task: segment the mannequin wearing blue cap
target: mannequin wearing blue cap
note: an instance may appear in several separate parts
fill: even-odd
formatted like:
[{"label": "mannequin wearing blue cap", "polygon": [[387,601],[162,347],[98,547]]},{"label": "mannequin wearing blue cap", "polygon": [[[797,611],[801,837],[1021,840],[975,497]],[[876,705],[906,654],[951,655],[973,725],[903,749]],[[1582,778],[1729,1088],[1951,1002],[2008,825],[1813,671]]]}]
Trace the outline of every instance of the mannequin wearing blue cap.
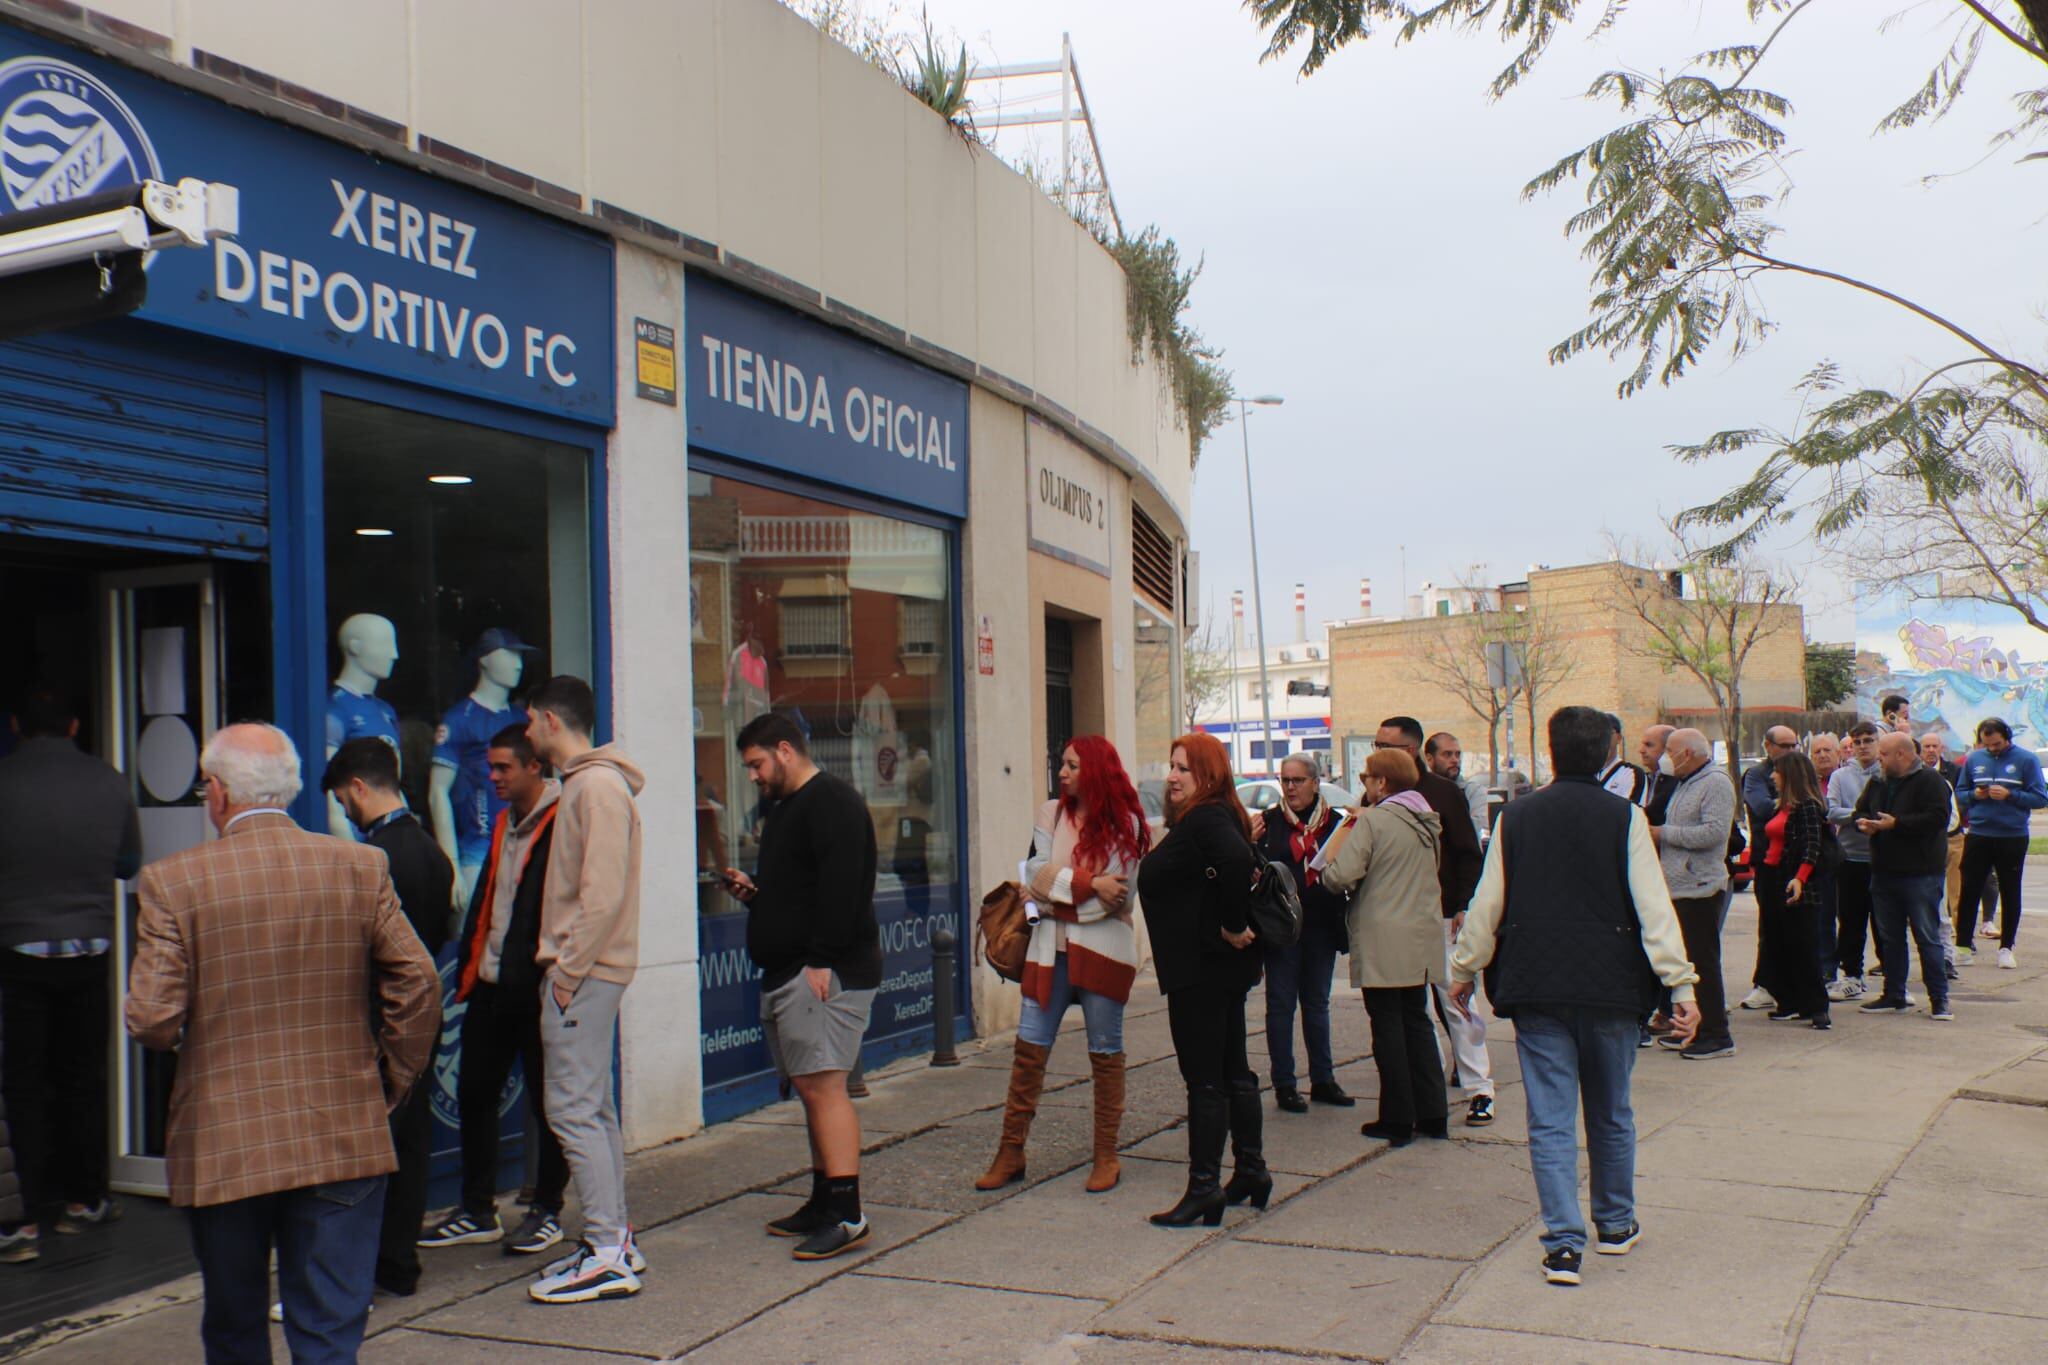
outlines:
[{"label": "mannequin wearing blue cap", "polygon": [[448,710],[437,732],[429,794],[435,837],[456,868],[456,907],[465,909],[489,849],[492,826],[501,806],[489,777],[487,751],[490,738],[508,725],[526,725],[527,711],[511,703],[510,695],[522,679],[526,655],[535,651],[510,630],[494,627],[484,632],[472,654],[477,662],[477,682],[471,693]]}]

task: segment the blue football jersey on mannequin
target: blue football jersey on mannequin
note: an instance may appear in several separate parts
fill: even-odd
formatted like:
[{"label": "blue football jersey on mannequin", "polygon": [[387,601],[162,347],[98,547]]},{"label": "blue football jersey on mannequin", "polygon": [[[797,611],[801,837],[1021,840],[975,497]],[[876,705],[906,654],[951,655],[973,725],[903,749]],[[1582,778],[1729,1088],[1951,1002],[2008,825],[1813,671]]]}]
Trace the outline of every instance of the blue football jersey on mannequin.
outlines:
[{"label": "blue football jersey on mannequin", "polygon": [[331,751],[350,739],[366,736],[381,738],[396,750],[400,747],[398,718],[394,708],[381,698],[359,694],[339,685],[331,687],[327,706],[326,731],[327,748]]},{"label": "blue football jersey on mannequin", "polygon": [[527,724],[528,715],[524,708],[516,706],[494,711],[467,696],[448,710],[437,734],[433,763],[454,770],[455,776],[449,795],[460,862],[480,862],[487,856],[493,822],[504,804],[498,799],[489,776],[487,752],[491,738],[507,726]]}]

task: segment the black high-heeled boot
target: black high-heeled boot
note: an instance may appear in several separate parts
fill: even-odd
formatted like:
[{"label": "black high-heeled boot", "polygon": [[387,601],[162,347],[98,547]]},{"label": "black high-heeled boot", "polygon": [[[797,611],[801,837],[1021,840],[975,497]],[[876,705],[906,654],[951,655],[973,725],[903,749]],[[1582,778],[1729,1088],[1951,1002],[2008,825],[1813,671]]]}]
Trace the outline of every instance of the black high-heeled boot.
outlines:
[{"label": "black high-heeled boot", "polygon": [[1188,1093],[1189,1173],[1187,1189],[1172,1209],[1149,1216],[1152,1225],[1170,1228],[1185,1228],[1201,1223],[1213,1228],[1221,1224],[1226,1199],[1219,1183],[1222,1154],[1229,1127],[1229,1098],[1213,1085],[1190,1086]]},{"label": "black high-heeled boot", "polygon": [[1230,1131],[1234,1162],[1233,1174],[1223,1190],[1227,1206],[1249,1202],[1255,1209],[1264,1210],[1268,1204],[1274,1183],[1263,1159],[1263,1120],[1259,1089],[1255,1079],[1245,1079],[1233,1085],[1229,1099]]}]

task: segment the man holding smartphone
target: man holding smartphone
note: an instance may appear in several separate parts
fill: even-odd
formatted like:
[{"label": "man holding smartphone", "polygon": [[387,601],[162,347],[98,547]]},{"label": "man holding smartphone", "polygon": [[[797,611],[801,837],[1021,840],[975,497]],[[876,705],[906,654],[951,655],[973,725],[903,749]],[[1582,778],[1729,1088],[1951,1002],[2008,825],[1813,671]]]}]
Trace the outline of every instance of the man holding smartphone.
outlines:
[{"label": "man holding smartphone", "polygon": [[1995,872],[2002,907],[1997,965],[2008,970],[2017,967],[2014,950],[2021,909],[2021,882],[2030,840],[2030,813],[2048,804],[2048,789],[2039,760],[2033,752],[2013,745],[2009,723],[1997,717],[1980,722],[1976,735],[1978,746],[1967,756],[1956,795],[1969,820],[1962,851],[1960,896],[1955,911],[1957,944],[1967,949],[1987,881]]},{"label": "man holding smartphone", "polygon": [[847,1075],[857,1065],[872,1003],[882,978],[882,952],[873,901],[877,869],[876,835],[865,799],[851,785],[819,769],[809,755],[805,735],[788,717],[770,712],[751,720],[735,738],[741,760],[767,803],[755,876],[728,867],[721,878],[733,896],[748,906],[747,951],[761,971],[761,1011],[765,1036],[778,1070],[790,1077],[804,1107],[813,1160],[811,1196],[792,1214],[767,1223],[769,1234],[801,1239],[791,1255],[798,1260],[826,1260],[866,1242],[871,1232],[859,1196],[860,1127],[847,1088]]}]

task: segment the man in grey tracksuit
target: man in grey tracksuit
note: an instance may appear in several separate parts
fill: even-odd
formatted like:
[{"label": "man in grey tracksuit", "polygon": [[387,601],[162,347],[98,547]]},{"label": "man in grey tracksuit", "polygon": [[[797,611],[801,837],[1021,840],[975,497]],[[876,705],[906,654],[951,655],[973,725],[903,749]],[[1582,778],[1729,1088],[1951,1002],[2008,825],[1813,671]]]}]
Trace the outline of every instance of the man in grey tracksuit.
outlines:
[{"label": "man in grey tracksuit", "polygon": [[1729,1030],[1721,958],[1721,936],[1729,885],[1726,851],[1737,805],[1736,790],[1725,770],[1712,762],[1712,746],[1700,731],[1687,729],[1673,732],[1666,739],[1666,755],[1678,784],[1669,796],[1662,825],[1651,829],[1688,955],[1700,975],[1695,994],[1700,1014],[1699,1030],[1690,1041],[1674,1038],[1668,1043],[1691,1061],[1733,1056],[1735,1047]]},{"label": "man in grey tracksuit", "polygon": [[1864,789],[1879,772],[1877,744],[1881,729],[1872,722],[1862,721],[1849,731],[1850,753],[1829,779],[1826,796],[1829,818],[1835,825],[1843,856],[1837,875],[1838,932],[1837,936],[1839,977],[1828,985],[1829,998],[1839,1001],[1859,999],[1864,993],[1865,937],[1871,921],[1871,848],[1868,836],[1856,829],[1853,812]]}]

